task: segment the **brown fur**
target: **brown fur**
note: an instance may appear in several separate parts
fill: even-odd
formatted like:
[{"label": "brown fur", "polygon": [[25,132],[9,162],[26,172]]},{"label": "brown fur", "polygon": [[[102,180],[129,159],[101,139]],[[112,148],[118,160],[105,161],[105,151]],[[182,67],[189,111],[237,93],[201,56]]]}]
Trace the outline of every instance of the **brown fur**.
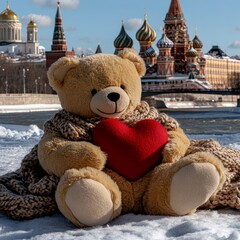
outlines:
[{"label": "brown fur", "polygon": [[[113,219],[122,213],[132,212],[137,213],[176,215],[170,205],[170,191],[171,181],[175,173],[185,166],[192,163],[210,163],[215,166],[220,176],[221,181],[216,191],[220,189],[225,179],[224,171],[223,167],[218,158],[209,153],[197,153],[184,157],[190,144],[189,140],[182,130],[179,128],[174,131],[168,131],[169,142],[165,147],[163,151],[163,164],[157,166],[140,179],[134,182],[130,182],[112,170],[104,168],[107,156],[99,148],[91,143],[85,142],[77,142],[69,141],[57,134],[46,133],[41,140],[39,144],[38,153],[41,165],[48,173],[62,176],[56,194],[56,198],[60,211],[77,226],[81,227],[85,226],[75,218],[66,204],[65,199],[66,193],[69,187],[76,181],[83,178],[88,178],[102,183],[111,193],[114,206]],[[120,57],[112,55],[99,54],[77,60],[75,59],[63,58],[59,60],[50,67],[48,74],[51,86],[57,91],[62,107],[67,111],[88,118],[98,116],[91,111],[90,104],[92,96],[91,92],[93,88],[98,91],[111,86],[119,87],[124,84],[124,89],[130,98],[130,102],[125,114],[133,110],[140,104],[141,94],[141,81],[140,77],[145,73],[145,65],[142,59],[132,50],[125,50],[119,53]]]}]

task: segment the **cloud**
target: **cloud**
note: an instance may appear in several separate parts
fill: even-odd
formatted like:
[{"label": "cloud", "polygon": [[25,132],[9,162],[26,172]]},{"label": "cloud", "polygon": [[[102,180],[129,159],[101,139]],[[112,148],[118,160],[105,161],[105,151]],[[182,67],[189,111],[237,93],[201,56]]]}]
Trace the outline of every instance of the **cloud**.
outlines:
[{"label": "cloud", "polygon": [[[74,9],[75,9],[79,6],[80,2],[80,0],[61,0],[60,3],[61,8]],[[57,5],[57,1],[55,0],[32,0],[32,2],[42,4],[44,8],[45,7],[56,7]]]},{"label": "cloud", "polygon": [[75,50],[76,53],[80,55],[84,54],[83,53],[83,48],[79,47],[78,46]]},{"label": "cloud", "polygon": [[240,48],[240,40],[236,40],[236,41],[229,45],[229,48],[238,49]]},{"label": "cloud", "polygon": [[83,49],[82,47],[77,47],[75,50],[76,54],[81,55],[87,56],[92,55],[94,54],[94,50],[93,52],[92,48]]},{"label": "cloud", "polygon": [[141,27],[143,23],[143,19],[137,18],[131,18],[133,19],[128,19],[126,23],[125,22],[125,26],[126,30],[132,31],[133,30],[137,30]]},{"label": "cloud", "polygon": [[25,22],[25,24],[29,22],[31,17],[32,19],[33,17],[33,19],[37,24],[38,26],[43,27],[51,26],[52,24],[52,20],[49,16],[45,15],[30,14],[26,16],[23,16],[22,19],[24,24]]}]

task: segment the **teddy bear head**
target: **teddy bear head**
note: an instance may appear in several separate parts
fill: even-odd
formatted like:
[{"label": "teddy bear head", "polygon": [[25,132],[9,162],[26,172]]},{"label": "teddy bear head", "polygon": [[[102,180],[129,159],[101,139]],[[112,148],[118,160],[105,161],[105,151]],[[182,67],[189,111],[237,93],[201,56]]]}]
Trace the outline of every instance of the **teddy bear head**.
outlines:
[{"label": "teddy bear head", "polygon": [[50,85],[58,94],[63,109],[72,113],[88,118],[98,116],[106,118],[118,118],[132,110],[140,103],[141,95],[141,81],[140,77],[144,75],[145,71],[145,64],[141,57],[132,49],[124,49],[118,55],[106,54],[97,54],[78,59],[73,57],[64,57],[52,64],[48,71],[48,76]]}]

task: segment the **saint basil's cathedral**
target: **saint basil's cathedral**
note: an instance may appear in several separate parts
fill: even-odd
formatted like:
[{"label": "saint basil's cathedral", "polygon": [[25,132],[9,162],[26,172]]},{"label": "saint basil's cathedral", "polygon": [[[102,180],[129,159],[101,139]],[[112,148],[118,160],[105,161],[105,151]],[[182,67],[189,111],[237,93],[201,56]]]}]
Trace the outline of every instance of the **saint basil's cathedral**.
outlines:
[{"label": "saint basil's cathedral", "polygon": [[[196,33],[193,39],[190,41],[185,18],[180,5],[179,0],[171,0],[170,6],[165,18],[164,23],[163,34],[156,44],[159,52],[154,51],[153,44],[157,38],[156,33],[149,24],[145,15],[143,24],[137,32],[136,37],[139,43],[140,47],[139,55],[143,58],[146,64],[147,71],[142,80],[144,90],[155,90],[149,88],[165,89],[170,88],[183,88],[208,89],[212,88],[217,89],[227,89],[234,88],[240,76],[240,61],[238,60],[229,58],[218,46],[214,46],[207,54],[202,54],[203,44]],[[130,48],[134,45],[132,40],[125,30],[123,22],[121,30],[114,42],[115,50],[115,54],[119,51],[126,47]]]},{"label": "saint basil's cathedral", "polygon": [[[194,39],[190,42],[185,19],[180,5],[178,0],[171,0],[169,10],[164,21],[164,26],[163,33],[160,39],[158,40],[156,45],[159,51],[157,54],[152,46],[157,37],[156,32],[152,29],[147,20],[147,16],[145,15],[143,24],[137,32],[136,37],[140,45],[139,55],[144,59],[147,69],[146,77],[168,78],[169,77],[176,73],[184,74],[192,72],[202,78],[204,74],[205,63],[202,51],[203,45],[197,35],[195,35]],[[122,24],[121,30],[114,42],[114,45],[116,49],[115,53],[124,48],[133,46],[133,42],[129,35],[125,32],[124,24]]]},{"label": "saint basil's cathedral", "polygon": [[[240,61],[229,57],[217,46],[213,46],[207,55],[202,53],[203,44],[196,34],[194,38],[190,41],[186,22],[180,5],[179,0],[170,0],[170,6],[165,18],[163,32],[161,38],[157,40],[157,36],[155,30],[149,25],[146,14],[143,23],[139,30],[135,34],[140,46],[139,54],[145,61],[147,70],[145,75],[142,79],[143,90],[146,91],[170,89],[188,88],[193,89],[208,89],[212,88],[217,89],[232,89],[236,88],[240,82]],[[27,28],[27,42],[21,41],[21,24],[16,14],[10,9],[8,4],[7,9],[0,14],[0,51],[8,52],[40,54],[40,47],[37,38],[38,29],[36,24],[31,18]],[[58,1],[51,51],[45,51],[46,59],[46,69],[59,58],[65,56],[75,56],[73,48],[70,52],[67,48],[66,39],[62,23],[62,18],[60,10],[60,2]],[[126,31],[123,22],[119,34],[114,41],[115,50],[115,54],[124,48],[133,48],[133,41]],[[97,48],[96,53],[102,53],[100,45]],[[158,51],[153,48],[156,46]]]}]

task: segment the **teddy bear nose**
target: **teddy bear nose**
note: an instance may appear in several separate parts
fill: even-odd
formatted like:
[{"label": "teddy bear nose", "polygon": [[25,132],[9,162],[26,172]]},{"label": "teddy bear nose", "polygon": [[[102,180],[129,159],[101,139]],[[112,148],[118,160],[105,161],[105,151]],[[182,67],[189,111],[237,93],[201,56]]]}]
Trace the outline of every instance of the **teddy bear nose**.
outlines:
[{"label": "teddy bear nose", "polygon": [[114,102],[117,102],[120,97],[120,94],[115,92],[111,92],[113,93],[110,93],[107,95],[108,99]]}]

